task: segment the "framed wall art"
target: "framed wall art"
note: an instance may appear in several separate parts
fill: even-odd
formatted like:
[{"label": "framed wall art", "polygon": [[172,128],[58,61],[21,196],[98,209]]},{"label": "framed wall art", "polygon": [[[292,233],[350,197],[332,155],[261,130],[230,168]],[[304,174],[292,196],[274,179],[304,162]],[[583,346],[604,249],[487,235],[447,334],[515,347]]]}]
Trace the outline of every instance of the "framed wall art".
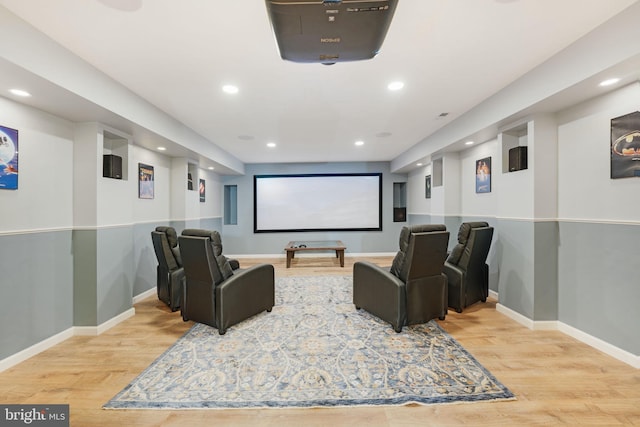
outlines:
[{"label": "framed wall art", "polygon": [[205,181],[204,179],[200,179],[199,182],[199,198],[200,202],[205,202],[205,194],[206,190],[205,185]]},{"label": "framed wall art", "polygon": [[425,175],[425,198],[430,199],[431,197],[431,175],[427,175],[426,177]]},{"label": "framed wall art", "polygon": [[491,192],[491,157],[487,157],[476,161],[476,193],[487,193]]},{"label": "framed wall art", "polygon": [[14,190],[18,189],[18,130],[12,129],[4,126],[0,126],[0,189]]},{"label": "framed wall art", "polygon": [[141,199],[154,199],[154,167],[146,164],[138,163],[139,194],[138,197]]},{"label": "framed wall art", "polygon": [[612,119],[611,124],[611,179],[631,177],[640,177],[640,110],[632,113]]}]

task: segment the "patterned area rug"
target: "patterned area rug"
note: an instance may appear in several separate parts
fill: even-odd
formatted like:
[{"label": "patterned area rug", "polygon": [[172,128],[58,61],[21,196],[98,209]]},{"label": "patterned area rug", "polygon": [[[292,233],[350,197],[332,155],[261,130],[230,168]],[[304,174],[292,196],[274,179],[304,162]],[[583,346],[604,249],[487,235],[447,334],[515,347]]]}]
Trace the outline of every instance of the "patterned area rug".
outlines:
[{"label": "patterned area rug", "polygon": [[512,399],[514,395],[498,381],[433,320],[428,324],[405,327],[399,335],[389,325],[363,310],[357,311],[352,303],[352,277],[327,276],[278,278],[276,282],[276,305],[271,313],[262,313],[229,329],[223,337],[215,329],[201,324],[195,325],[136,379],[103,407],[108,409],[125,408],[191,409],[203,408],[317,407],[326,406],[424,404]]}]

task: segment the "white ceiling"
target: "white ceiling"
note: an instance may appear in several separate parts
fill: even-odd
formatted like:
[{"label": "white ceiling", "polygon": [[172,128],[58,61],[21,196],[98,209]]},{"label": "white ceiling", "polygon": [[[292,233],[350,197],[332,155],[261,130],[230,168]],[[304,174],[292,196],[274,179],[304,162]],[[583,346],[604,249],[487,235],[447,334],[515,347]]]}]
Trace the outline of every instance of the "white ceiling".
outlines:
[{"label": "white ceiling", "polygon": [[[630,5],[637,0],[400,0],[393,20],[380,54],[372,60],[326,66],[283,61],[278,54],[263,0],[0,0],[0,4],[81,58],[244,163],[283,162],[391,161],[490,97]],[[75,121],[91,118],[116,126],[122,125],[116,116],[79,98],[58,93],[55,107],[50,101],[48,108],[63,116],[72,116],[73,102],[77,102]],[[1,60],[2,81],[21,74],[20,69]],[[235,96],[221,92],[223,84],[236,84],[240,90]],[[390,92],[386,85],[396,80],[405,82],[403,90]],[[361,148],[354,145],[356,139],[366,142]],[[276,142],[276,148],[266,148],[266,142]]]}]

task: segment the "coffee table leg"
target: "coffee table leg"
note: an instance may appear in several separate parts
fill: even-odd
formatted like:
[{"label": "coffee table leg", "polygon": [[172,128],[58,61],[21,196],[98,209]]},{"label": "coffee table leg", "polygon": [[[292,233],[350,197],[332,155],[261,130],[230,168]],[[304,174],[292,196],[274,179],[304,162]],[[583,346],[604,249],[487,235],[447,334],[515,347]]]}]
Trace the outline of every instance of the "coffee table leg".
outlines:
[{"label": "coffee table leg", "polygon": [[286,268],[290,268],[291,262],[292,257],[293,259],[293,251],[287,251],[287,255]]},{"label": "coffee table leg", "polygon": [[344,250],[338,250],[340,251],[336,251],[338,256],[339,256],[340,262],[340,266],[343,267],[344,267]]}]

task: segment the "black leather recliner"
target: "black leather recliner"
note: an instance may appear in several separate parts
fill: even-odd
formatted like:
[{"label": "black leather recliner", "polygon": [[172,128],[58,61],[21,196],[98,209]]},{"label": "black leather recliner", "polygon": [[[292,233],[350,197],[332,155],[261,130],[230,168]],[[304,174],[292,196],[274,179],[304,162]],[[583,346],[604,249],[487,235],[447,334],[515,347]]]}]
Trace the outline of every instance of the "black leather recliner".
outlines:
[{"label": "black leather recliner", "polygon": [[180,308],[182,293],[182,284],[184,280],[184,270],[182,266],[181,256],[179,251],[177,233],[173,227],[162,226],[158,226],[151,234],[154,249],[158,263],[157,270],[157,294],[159,299],[169,306],[173,312]]},{"label": "black leather recliner", "polygon": [[[186,235],[208,237],[212,239],[212,243],[215,247],[216,245],[216,249],[221,255],[223,251],[223,248],[221,238],[219,233],[216,233],[216,236],[212,235],[212,230],[200,229],[184,229],[181,235]],[[233,271],[240,268],[239,260],[227,258],[226,256],[222,255],[228,261]]]},{"label": "black leather recliner", "polygon": [[221,238],[217,231],[186,229],[179,238],[186,278],[183,290],[183,298],[181,310],[183,321],[191,320],[217,328],[222,336],[228,328],[265,310],[270,312],[275,303],[275,276],[274,267],[269,264],[260,264],[247,269],[232,270],[229,260],[221,253]]},{"label": "black leather recliner", "polygon": [[443,266],[447,253],[449,233],[443,224],[403,227],[399,240],[400,249],[396,255],[391,268],[383,268],[367,261],[359,261],[354,264],[353,281],[353,302],[357,309],[362,308],[391,324],[396,332],[401,332],[403,325],[425,323],[436,317],[444,321],[447,311],[447,279],[443,272]]},{"label": "black leather recliner", "polygon": [[485,302],[488,296],[488,276],[489,268],[486,262],[492,239],[494,229],[485,222],[466,222],[461,224],[458,235],[458,243],[453,249],[445,262],[444,271],[448,279],[448,306],[460,313],[468,306],[480,301]]}]

